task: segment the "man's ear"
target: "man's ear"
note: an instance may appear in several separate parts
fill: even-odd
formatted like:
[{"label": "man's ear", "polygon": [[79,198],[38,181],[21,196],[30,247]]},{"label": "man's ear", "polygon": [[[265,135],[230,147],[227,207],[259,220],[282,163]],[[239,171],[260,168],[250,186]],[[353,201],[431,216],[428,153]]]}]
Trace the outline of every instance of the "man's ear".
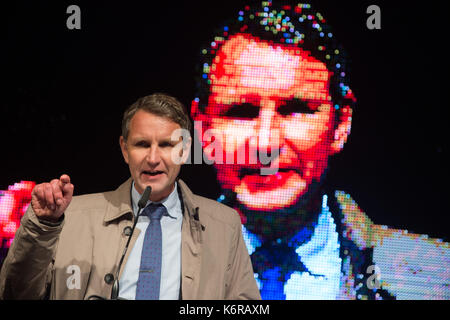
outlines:
[{"label": "man's ear", "polygon": [[124,160],[128,165],[129,161],[128,152],[126,142],[123,137],[124,136],[120,136],[119,141],[119,142],[121,148],[122,154],[124,158]]},{"label": "man's ear", "polygon": [[343,148],[343,147],[347,140],[351,130],[352,114],[352,110],[349,106],[345,106],[347,107],[342,108],[339,116],[338,123],[339,123],[334,133],[334,137],[331,146],[331,153],[334,154],[340,152]]}]

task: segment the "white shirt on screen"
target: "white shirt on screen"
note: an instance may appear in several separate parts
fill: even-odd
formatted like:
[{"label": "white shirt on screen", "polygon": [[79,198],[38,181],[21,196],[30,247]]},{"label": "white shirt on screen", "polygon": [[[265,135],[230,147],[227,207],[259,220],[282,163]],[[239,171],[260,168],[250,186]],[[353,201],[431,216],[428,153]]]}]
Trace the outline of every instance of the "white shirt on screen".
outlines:
[{"label": "white shirt on screen", "polygon": [[[288,280],[284,283],[283,290],[287,300],[334,300],[338,298],[340,285],[341,265],[342,262],[339,253],[340,246],[335,223],[328,206],[327,202],[328,198],[325,194],[322,199],[322,211],[319,216],[317,224],[314,229],[313,235],[309,241],[299,246],[295,250],[303,264],[317,277],[305,272],[293,272]],[[262,243],[258,236],[250,232],[243,225],[243,237],[247,247],[250,256]],[[262,283],[258,278],[259,275],[255,274],[257,282],[259,288],[264,290]]]}]

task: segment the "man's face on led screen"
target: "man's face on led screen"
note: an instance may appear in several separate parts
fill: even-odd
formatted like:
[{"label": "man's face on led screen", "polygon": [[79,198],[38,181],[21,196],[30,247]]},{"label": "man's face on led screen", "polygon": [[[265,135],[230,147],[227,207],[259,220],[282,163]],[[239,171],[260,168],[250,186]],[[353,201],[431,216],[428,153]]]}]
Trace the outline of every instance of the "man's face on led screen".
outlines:
[{"label": "man's face on led screen", "polygon": [[[224,155],[230,154],[236,159],[236,155],[244,149],[247,155],[243,164],[215,164],[219,182],[223,188],[236,192],[239,201],[248,209],[268,211],[289,207],[305,194],[313,181],[319,181],[326,167],[329,155],[340,150],[349,130],[349,120],[344,128],[335,128],[336,115],[328,88],[331,74],[323,63],[296,46],[270,43],[248,35],[242,34],[232,36],[222,45],[211,65],[210,78],[210,94],[205,113],[205,121],[207,128],[221,133]],[[272,145],[278,146],[279,155],[270,166],[278,168],[277,174],[261,175],[261,161],[252,164],[248,155],[260,150],[269,150]],[[338,135],[343,130],[345,137]]]}]

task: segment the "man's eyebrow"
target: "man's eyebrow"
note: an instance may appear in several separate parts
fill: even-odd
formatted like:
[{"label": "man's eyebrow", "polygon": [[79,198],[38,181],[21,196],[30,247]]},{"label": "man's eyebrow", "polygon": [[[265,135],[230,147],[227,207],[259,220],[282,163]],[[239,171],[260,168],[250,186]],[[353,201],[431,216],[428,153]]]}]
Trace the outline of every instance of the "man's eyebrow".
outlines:
[{"label": "man's eyebrow", "polygon": [[138,142],[142,141],[146,141],[147,140],[143,137],[139,136],[135,136],[133,137],[129,137],[129,141]]},{"label": "man's eyebrow", "polygon": [[304,98],[292,97],[294,98],[290,98],[282,99],[282,102],[291,102],[289,101],[301,102],[312,103],[310,102],[317,103],[321,102],[316,99]]},{"label": "man's eyebrow", "polygon": [[[153,143],[148,138],[142,137],[138,136],[140,137],[135,137],[132,139],[133,143],[140,143],[144,142],[149,143]],[[170,143],[174,141],[171,138],[171,136],[166,136],[168,137],[164,137],[157,140],[158,143],[163,143],[167,142]]]},{"label": "man's eyebrow", "polygon": [[168,143],[173,146],[177,144],[182,141],[183,141],[183,136],[179,136],[177,141],[177,139],[172,139],[172,136],[169,137],[165,138],[164,138],[158,141],[160,142],[157,143]]}]

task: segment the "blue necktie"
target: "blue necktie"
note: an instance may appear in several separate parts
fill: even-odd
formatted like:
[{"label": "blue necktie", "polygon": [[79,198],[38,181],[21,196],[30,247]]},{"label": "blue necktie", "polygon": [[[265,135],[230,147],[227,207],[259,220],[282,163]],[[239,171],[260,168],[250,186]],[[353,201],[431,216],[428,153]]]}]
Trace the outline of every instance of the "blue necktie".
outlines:
[{"label": "blue necktie", "polygon": [[142,249],[140,268],[136,291],[136,300],[159,300],[161,273],[162,247],[162,233],[160,220],[163,215],[167,214],[166,208],[161,204],[149,204],[144,210],[142,214],[150,217],[150,223],[147,228]]},{"label": "blue necktie", "polygon": [[259,247],[252,253],[251,258],[254,272],[258,274],[258,278],[262,286],[260,292],[263,300],[285,300],[286,298],[284,291],[284,287],[285,283],[294,271],[306,272],[313,275],[301,261],[295,251],[295,249],[284,242],[268,242]]}]

